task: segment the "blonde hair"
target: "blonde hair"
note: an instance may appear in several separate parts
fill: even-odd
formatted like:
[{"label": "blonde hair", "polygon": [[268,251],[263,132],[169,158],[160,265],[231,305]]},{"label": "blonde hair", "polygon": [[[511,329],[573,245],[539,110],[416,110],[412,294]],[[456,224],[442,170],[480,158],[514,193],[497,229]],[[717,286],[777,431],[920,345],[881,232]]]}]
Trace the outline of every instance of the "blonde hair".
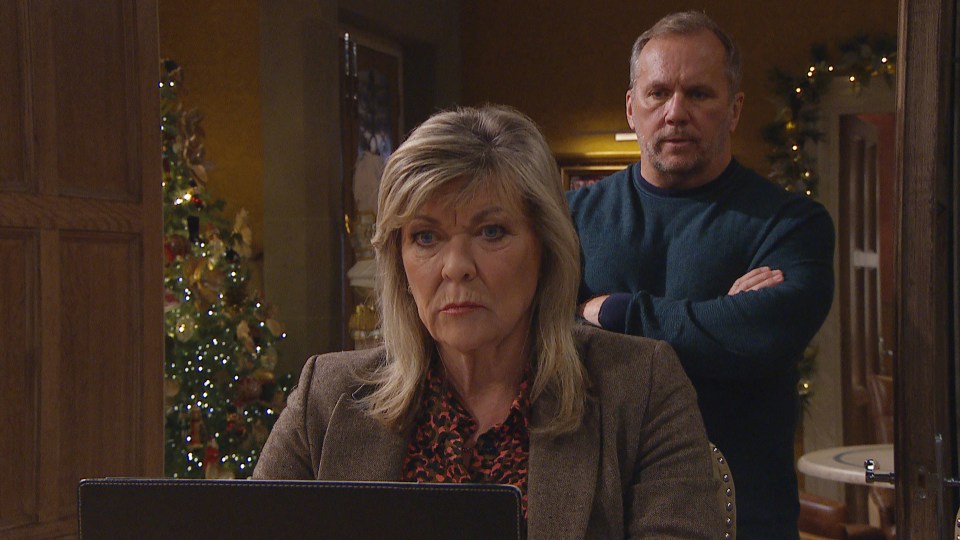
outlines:
[{"label": "blonde hair", "polygon": [[409,292],[401,255],[401,228],[424,203],[453,181],[466,181],[461,191],[454,195],[454,202],[467,200],[482,190],[491,190],[507,201],[517,203],[529,221],[542,246],[541,272],[533,302],[531,331],[533,378],[531,393],[532,403],[547,392],[557,398],[558,412],[542,430],[555,433],[570,432],[578,426],[584,410],[588,381],[573,338],[574,315],[580,276],[579,245],[562,190],[557,165],[541,133],[530,119],[512,108],[490,105],[479,108],[464,108],[435,114],[412,132],[387,162],[380,186],[376,231],[373,239],[378,269],[377,290],[386,355],[385,362],[364,378],[376,388],[359,402],[371,416],[391,428],[403,429],[415,413],[434,349],[434,342],[419,317],[416,304]]}]

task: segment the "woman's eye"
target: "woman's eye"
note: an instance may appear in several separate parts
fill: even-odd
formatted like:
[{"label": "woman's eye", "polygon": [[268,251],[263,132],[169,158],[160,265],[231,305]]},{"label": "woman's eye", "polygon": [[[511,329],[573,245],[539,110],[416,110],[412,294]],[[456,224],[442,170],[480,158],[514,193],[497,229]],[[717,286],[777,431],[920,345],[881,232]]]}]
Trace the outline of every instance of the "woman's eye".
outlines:
[{"label": "woman's eye", "polygon": [[416,232],[411,235],[413,241],[417,244],[423,246],[428,246],[433,244],[435,240],[435,236],[432,232],[428,231],[419,231],[421,232]]},{"label": "woman's eye", "polygon": [[505,232],[504,228],[499,225],[489,225],[482,227],[481,234],[484,239],[491,240],[495,240],[500,238],[504,236]]}]

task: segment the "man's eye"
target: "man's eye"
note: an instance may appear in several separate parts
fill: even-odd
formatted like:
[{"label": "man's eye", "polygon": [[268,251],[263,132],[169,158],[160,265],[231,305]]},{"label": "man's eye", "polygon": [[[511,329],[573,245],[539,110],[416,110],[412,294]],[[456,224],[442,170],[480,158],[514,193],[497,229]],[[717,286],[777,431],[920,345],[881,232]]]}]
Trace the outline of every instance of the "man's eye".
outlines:
[{"label": "man's eye", "polygon": [[708,99],[713,95],[709,92],[704,90],[694,90],[690,92],[690,98],[694,100],[700,101]]},{"label": "man's eye", "polygon": [[432,245],[435,241],[435,236],[432,232],[428,231],[419,231],[421,232],[416,232],[411,235],[413,242],[419,245],[423,246],[427,246]]},{"label": "man's eye", "polygon": [[505,232],[504,228],[499,225],[489,225],[482,227],[481,234],[484,239],[491,240],[495,240],[500,238],[504,236]]}]

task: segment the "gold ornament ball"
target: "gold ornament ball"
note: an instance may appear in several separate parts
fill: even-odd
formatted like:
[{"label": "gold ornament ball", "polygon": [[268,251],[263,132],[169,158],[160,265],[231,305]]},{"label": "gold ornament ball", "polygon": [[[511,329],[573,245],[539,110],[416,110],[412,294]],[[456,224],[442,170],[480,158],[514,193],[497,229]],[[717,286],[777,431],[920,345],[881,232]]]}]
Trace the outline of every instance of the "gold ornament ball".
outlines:
[{"label": "gold ornament ball", "polygon": [[179,392],[181,387],[180,382],[174,379],[168,378],[164,378],[164,383],[163,387],[164,391],[164,396],[168,398],[175,397]]},{"label": "gold ornament ball", "polygon": [[189,341],[194,336],[197,326],[195,319],[189,316],[182,316],[177,321],[175,329],[176,329],[176,336],[179,341],[184,342]]}]

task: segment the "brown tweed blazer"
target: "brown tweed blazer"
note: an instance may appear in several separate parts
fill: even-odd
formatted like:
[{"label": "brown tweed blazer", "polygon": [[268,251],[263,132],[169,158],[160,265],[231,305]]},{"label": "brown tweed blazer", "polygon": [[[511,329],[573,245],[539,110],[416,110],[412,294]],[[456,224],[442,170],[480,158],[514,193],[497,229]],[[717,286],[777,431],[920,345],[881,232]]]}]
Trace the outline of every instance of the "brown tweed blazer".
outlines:
[{"label": "brown tweed blazer", "polygon": [[[664,342],[622,335],[583,326],[576,329],[577,342],[592,385],[590,402],[579,430],[560,437],[531,432],[528,481],[528,538],[549,538],[721,538],[724,532],[708,443],[693,390],[670,346]],[[311,357],[304,366],[298,384],[265,445],[253,478],[399,481],[407,443],[405,435],[387,429],[354,406],[358,384],[353,376],[357,369],[383,362],[384,350],[380,349],[334,353]],[[553,396],[543,396],[532,404],[531,426],[543,426],[557,408]]]}]

